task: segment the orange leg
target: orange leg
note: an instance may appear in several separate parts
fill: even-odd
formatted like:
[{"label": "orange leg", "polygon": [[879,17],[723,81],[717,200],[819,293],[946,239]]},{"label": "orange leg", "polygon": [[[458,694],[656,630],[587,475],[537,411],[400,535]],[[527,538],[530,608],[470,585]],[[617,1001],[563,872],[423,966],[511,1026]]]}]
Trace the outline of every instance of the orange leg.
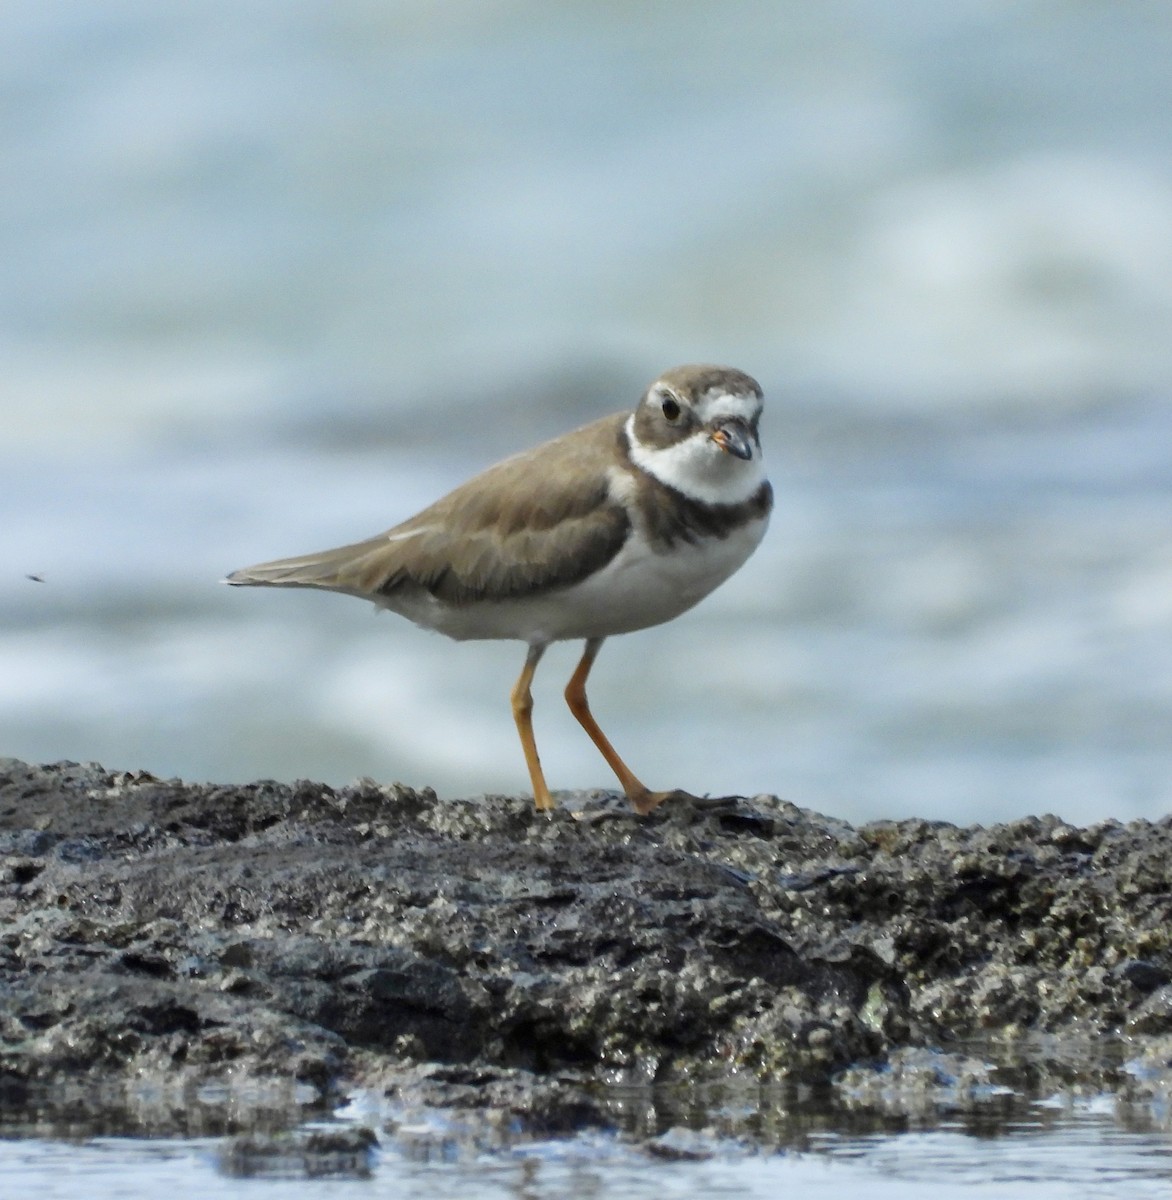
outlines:
[{"label": "orange leg", "polygon": [[532,727],[532,708],[531,684],[537,666],[545,650],[545,644],[538,643],[530,645],[524,666],[511,692],[511,702],[514,719],[517,726],[531,780],[537,811],[547,811],[554,810],[555,804],[543,775]]},{"label": "orange leg", "polygon": [[637,813],[644,816],[667,799],[678,798],[695,799],[678,790],[653,792],[644,785],[625,764],[598,725],[590,711],[585,689],[586,681],[604,638],[587,639],[582,657],[565,690],[565,698],[572,713],[588,734],[616,775],[626,795]]}]

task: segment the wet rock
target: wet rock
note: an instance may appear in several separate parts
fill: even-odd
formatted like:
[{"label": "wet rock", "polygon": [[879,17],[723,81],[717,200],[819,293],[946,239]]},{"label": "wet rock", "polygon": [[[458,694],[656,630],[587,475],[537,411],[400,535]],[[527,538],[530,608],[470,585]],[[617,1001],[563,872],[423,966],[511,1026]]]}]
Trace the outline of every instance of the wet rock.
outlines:
[{"label": "wet rock", "polygon": [[279,1180],[310,1179],[369,1179],[372,1175],[372,1162],[378,1139],[370,1130],[359,1128],[340,1128],[329,1130],[299,1131],[293,1133],[272,1135],[247,1134],[230,1138],[221,1146],[218,1156],[218,1169],[228,1177]]},{"label": "wet rock", "polygon": [[[179,1072],[191,1080],[285,1076],[326,1094],[341,1080],[379,1080],[419,1065],[456,1074],[426,1083],[434,1092],[495,1094],[504,1105],[538,1094],[517,1079],[664,1085],[730,1072],[824,1086],[854,1063],[894,1061],[895,1052],[973,1037],[1011,1039],[1039,1033],[1108,1037],[1162,1035],[1172,1027],[1171,825],[1106,822],[1083,831],[1048,816],[983,829],[912,820],[853,827],[766,795],[724,806],[674,805],[643,819],[585,793],[547,817],[521,797],[441,802],[432,792],[364,781],[340,790],[309,782],[196,785],[69,763],[41,767],[0,759],[0,1078],[10,1090],[79,1073]],[[569,1108],[580,1116],[590,1102],[576,1090]]]}]

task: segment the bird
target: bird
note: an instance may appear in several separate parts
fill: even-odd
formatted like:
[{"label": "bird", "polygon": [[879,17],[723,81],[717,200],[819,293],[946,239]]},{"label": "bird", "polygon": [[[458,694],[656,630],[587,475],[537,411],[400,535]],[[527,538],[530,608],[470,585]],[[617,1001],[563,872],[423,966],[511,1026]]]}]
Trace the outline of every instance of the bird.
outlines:
[{"label": "bird", "polygon": [[763,539],[774,499],[760,448],[763,390],[753,377],[731,367],[702,364],[669,369],[646,389],[634,410],[620,411],[496,463],[413,516],[376,537],[321,552],[267,562],[234,571],[223,581],[231,585],[320,589],[358,597],[454,639],[514,639],[527,644],[525,662],[509,697],[538,811],[555,809],[533,736],[531,684],[540,659],[551,642],[582,639],[583,653],[564,691],[567,704],[616,776],[635,813],[645,815],[667,800],[697,800],[683,789],[651,790],[627,766],[599,726],[589,707],[585,684],[605,639],[668,622],[696,605],[744,564]]}]

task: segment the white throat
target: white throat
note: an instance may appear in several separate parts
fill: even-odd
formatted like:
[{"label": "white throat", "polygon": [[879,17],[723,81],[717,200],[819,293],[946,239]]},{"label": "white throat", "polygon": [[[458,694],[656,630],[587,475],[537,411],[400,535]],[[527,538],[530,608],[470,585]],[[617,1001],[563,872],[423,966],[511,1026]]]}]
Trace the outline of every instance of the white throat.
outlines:
[{"label": "white throat", "polygon": [[633,415],[625,422],[632,462],[665,485],[698,502],[716,505],[734,505],[750,500],[767,480],[761,451],[755,447],[753,457],[747,461],[739,459],[723,450],[701,431],[671,446],[652,447],[640,442],[635,433],[635,419]]}]

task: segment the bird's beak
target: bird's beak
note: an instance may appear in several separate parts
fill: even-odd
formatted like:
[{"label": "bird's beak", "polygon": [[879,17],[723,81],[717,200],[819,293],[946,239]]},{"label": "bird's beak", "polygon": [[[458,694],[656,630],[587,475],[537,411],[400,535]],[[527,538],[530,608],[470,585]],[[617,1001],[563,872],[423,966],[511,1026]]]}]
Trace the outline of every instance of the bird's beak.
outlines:
[{"label": "bird's beak", "polygon": [[710,433],[710,439],[722,449],[738,459],[747,460],[752,459],[753,449],[753,438],[747,424],[739,418],[733,417],[720,418],[714,425]]}]

